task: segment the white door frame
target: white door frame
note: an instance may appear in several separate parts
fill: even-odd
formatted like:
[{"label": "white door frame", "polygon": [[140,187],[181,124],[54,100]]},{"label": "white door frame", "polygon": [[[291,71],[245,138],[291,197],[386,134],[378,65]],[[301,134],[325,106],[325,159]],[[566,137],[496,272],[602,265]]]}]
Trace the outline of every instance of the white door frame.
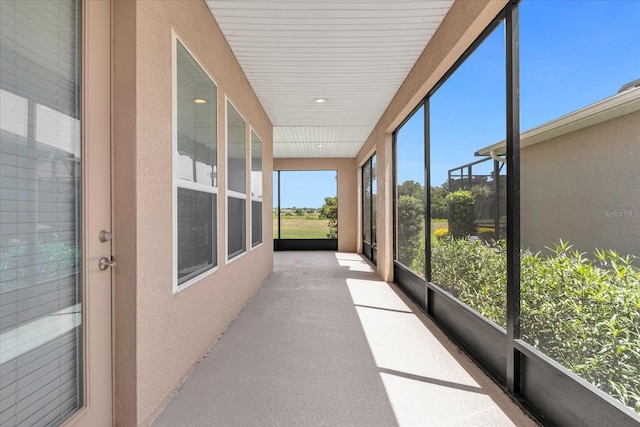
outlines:
[{"label": "white door frame", "polygon": [[112,267],[102,271],[98,266],[101,257],[111,259],[112,243],[109,239],[103,242],[99,237],[101,230],[111,231],[112,221],[111,172],[112,157],[111,152],[111,2],[107,0],[84,0],[82,4],[82,61],[83,65],[82,90],[82,171],[83,253],[82,260],[83,282],[83,397],[84,406],[64,424],[67,425],[92,426],[111,426],[113,422],[112,325]]}]

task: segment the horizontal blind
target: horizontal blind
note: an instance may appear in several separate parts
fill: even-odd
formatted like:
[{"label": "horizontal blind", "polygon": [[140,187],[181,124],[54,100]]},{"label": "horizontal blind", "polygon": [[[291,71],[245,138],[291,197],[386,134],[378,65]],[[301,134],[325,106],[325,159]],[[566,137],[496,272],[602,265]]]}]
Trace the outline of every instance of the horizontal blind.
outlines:
[{"label": "horizontal blind", "polygon": [[0,312],[0,426],[33,426],[58,424],[81,406],[80,379],[81,329],[80,214],[81,210],[80,189],[80,74],[80,0],[15,1],[2,0],[0,30]]}]

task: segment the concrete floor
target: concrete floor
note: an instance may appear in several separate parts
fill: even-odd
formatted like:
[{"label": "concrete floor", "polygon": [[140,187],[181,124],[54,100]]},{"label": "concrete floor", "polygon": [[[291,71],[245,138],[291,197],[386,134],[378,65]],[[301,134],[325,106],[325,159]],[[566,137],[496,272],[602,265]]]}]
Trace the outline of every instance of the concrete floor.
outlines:
[{"label": "concrete floor", "polygon": [[533,426],[537,425],[394,286],[381,281],[366,262],[359,255],[328,252],[276,252],[273,272],[228,330],[196,367],[180,389],[155,421],[154,426],[502,426]]}]

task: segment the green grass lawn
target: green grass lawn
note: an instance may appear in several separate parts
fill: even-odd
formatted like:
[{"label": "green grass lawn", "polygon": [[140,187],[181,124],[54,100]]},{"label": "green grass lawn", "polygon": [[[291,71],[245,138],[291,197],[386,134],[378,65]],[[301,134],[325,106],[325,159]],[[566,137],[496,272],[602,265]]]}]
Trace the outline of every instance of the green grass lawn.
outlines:
[{"label": "green grass lawn", "polygon": [[[326,239],[329,232],[328,221],[325,219],[320,219],[318,214],[307,214],[303,215],[281,215],[281,239]],[[432,234],[438,229],[447,228],[448,224],[446,219],[435,219],[431,221],[431,230]],[[274,237],[277,237],[277,215],[273,215]]]},{"label": "green grass lawn", "polygon": [[[301,216],[295,215],[281,215],[281,239],[326,239],[329,232],[328,220],[319,218],[319,214],[306,214]],[[278,222],[277,215],[273,215],[274,233],[274,237],[277,238]]]}]

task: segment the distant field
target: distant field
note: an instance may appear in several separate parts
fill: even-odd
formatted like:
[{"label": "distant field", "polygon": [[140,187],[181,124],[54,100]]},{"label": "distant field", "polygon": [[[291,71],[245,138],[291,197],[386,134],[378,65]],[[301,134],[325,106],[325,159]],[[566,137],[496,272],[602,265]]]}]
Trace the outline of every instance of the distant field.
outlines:
[{"label": "distant field", "polygon": [[[281,239],[326,239],[329,232],[328,221],[325,219],[319,219],[319,214],[307,214],[303,216],[287,215],[281,215]],[[273,215],[274,233],[274,237],[277,238],[277,231],[278,224],[277,215]]]}]

